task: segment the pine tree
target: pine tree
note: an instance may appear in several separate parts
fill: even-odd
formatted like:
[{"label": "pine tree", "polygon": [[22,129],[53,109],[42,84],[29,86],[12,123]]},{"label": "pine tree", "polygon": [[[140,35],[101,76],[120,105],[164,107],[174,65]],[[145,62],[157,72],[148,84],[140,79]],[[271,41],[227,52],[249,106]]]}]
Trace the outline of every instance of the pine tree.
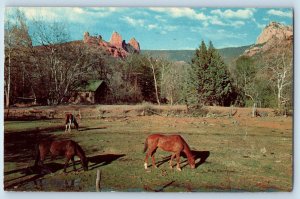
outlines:
[{"label": "pine tree", "polygon": [[190,74],[191,77],[197,77],[191,79],[188,83],[197,86],[197,96],[195,96],[199,99],[195,102],[200,104],[213,105],[213,104],[220,105],[228,105],[232,104],[235,96],[234,92],[234,88],[232,84],[228,70],[222,58],[217,51],[213,46],[212,42],[209,43],[209,47],[207,48],[205,43],[206,42],[202,41],[200,47],[196,51],[194,56],[192,59],[192,64]]}]

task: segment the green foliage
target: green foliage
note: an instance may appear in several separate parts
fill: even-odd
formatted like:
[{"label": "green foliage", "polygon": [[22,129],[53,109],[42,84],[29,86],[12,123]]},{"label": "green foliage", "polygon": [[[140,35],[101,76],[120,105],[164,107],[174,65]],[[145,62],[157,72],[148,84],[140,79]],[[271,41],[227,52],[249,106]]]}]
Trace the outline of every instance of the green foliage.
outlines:
[{"label": "green foliage", "polygon": [[[171,61],[184,61],[188,63],[192,58],[195,52],[195,50],[142,50],[141,53],[144,54],[150,55],[152,57],[158,58],[162,58]],[[233,47],[218,49],[219,53],[222,57],[224,60],[225,64],[230,64],[247,49],[250,47],[249,44],[248,46],[234,47]]]},{"label": "green foliage", "polygon": [[123,74],[124,80],[128,83],[130,88],[134,87],[138,87],[139,88],[135,88],[139,90],[141,95],[142,95],[142,101],[146,101],[155,102],[155,90],[153,76],[152,70],[150,67],[150,63],[151,59],[145,55],[136,54],[132,54],[125,59],[124,64],[124,69]]},{"label": "green foliage", "polygon": [[191,61],[192,63],[190,75],[191,76],[189,84],[197,88],[197,93],[195,93],[194,98],[198,98],[198,101],[196,103],[200,104],[213,105],[223,105],[227,106],[233,103],[236,97],[235,90],[233,86],[231,78],[227,68],[222,58],[218,52],[213,46],[212,42],[210,42],[208,49],[204,41],[202,41],[201,45],[196,51],[194,56]]}]

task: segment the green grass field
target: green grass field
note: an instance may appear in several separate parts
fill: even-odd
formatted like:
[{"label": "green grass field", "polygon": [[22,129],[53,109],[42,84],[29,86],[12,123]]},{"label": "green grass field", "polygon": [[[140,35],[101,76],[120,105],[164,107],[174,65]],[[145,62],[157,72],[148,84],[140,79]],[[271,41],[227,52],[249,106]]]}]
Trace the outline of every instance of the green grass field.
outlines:
[{"label": "green grass field", "polygon": [[[292,118],[277,117],[263,118],[200,118],[178,117],[144,116],[138,117],[95,119],[83,119],[79,121],[80,131],[72,130],[71,134],[64,132],[63,120],[5,121],[4,146],[4,182],[5,190],[18,191],[96,191],[95,184],[97,169],[101,171],[100,191],[160,191],[164,192],[219,191],[291,191],[293,171],[292,167],[293,161],[292,145],[293,141],[292,126]],[[62,171],[65,158],[59,157],[54,160],[46,159],[45,164],[54,172],[37,174],[28,172],[28,168],[34,164],[34,145],[40,141],[48,139],[72,139],[81,145],[89,159],[89,171],[72,172],[72,166],[68,167],[66,175]],[[166,134],[178,133],[183,136],[192,149],[200,155],[197,162],[202,158],[202,162],[193,170],[188,166],[185,158],[181,157],[182,172],[171,170],[168,165],[169,153],[157,150],[156,154],[157,169],[149,168],[147,172],[143,166],[145,155],[143,151],[145,138],[150,134],[159,132]],[[81,168],[79,161],[76,168]]]}]

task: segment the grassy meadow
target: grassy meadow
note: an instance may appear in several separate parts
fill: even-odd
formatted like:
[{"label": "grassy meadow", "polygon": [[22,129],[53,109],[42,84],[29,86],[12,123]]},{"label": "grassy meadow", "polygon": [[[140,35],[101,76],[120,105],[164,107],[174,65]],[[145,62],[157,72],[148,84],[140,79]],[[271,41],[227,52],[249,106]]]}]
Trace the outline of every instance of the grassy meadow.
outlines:
[{"label": "grassy meadow", "polygon": [[[291,117],[259,117],[255,118],[247,117],[203,117],[197,118],[153,115],[118,118],[84,119],[79,120],[80,131],[64,132],[64,119],[56,119],[25,121],[5,121],[4,143],[4,182],[5,190],[16,191],[96,191],[95,184],[97,170],[100,170],[100,191],[120,191],[187,192],[220,191],[292,191],[293,157],[292,147],[293,139]],[[81,145],[90,161],[88,171],[82,171],[79,161],[77,161],[76,167],[81,169],[75,173],[69,165],[66,175],[63,171],[64,157],[59,157],[54,160],[46,159],[45,164],[52,172],[31,173],[30,167],[34,164],[35,144],[42,140],[48,139],[72,139]],[[158,149],[155,155],[158,169],[150,168],[146,171],[143,166],[145,156],[143,152],[145,137],[153,133],[173,134],[177,133],[183,136],[186,141],[197,156],[196,169],[192,170],[187,163],[185,157],[181,157],[182,172],[169,168],[168,161],[171,154]],[[152,161],[149,157],[149,166]]]}]

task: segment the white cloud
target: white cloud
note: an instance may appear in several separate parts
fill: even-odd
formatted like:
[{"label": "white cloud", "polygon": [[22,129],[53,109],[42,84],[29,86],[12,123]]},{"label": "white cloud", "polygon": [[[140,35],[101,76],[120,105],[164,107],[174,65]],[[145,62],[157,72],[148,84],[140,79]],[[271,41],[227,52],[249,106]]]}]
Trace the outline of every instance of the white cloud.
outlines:
[{"label": "white cloud", "polygon": [[259,29],[261,29],[265,28],[266,24],[262,24],[258,22],[257,22],[255,18],[252,19],[252,20],[256,25]]},{"label": "white cloud", "polygon": [[155,15],[155,17],[154,18],[159,21],[162,22],[167,22],[167,20],[163,18],[163,17],[159,15]]},{"label": "white cloud", "polygon": [[239,27],[245,25],[245,22],[241,21],[235,21],[230,24],[235,27]]},{"label": "white cloud", "polygon": [[167,8],[155,7],[151,7],[153,8],[149,8],[149,10],[162,13],[165,13],[169,15],[174,18],[186,17],[191,19],[202,20],[206,20],[207,18],[207,16],[201,12],[199,13],[198,13],[194,10],[190,8]]},{"label": "white cloud", "polygon": [[156,24],[150,24],[146,27],[150,30],[159,28],[158,27],[158,25]]},{"label": "white cloud", "polygon": [[21,7],[20,9],[24,12],[25,16],[30,20],[36,19],[38,20],[53,21],[53,20],[58,21],[64,21],[68,20],[68,21],[84,23],[88,20],[90,21],[93,20],[97,20],[97,18],[101,18],[109,16],[116,12],[124,11],[127,8],[105,7],[98,8],[94,7],[92,8],[70,7]]},{"label": "white cloud", "polygon": [[61,17],[56,10],[56,13],[55,10],[53,8],[39,7],[40,8],[32,7],[26,7],[20,8],[24,13],[26,18],[31,19],[29,20],[36,19],[40,19],[42,18],[44,20],[57,20]]},{"label": "white cloud", "polygon": [[270,9],[267,13],[270,15],[273,15],[281,17],[287,17],[291,18],[293,15],[294,14],[290,11],[285,12],[280,10],[271,9],[271,11]]},{"label": "white cloud", "polygon": [[137,27],[137,26],[142,27],[144,27],[144,20],[140,19],[135,19],[131,17],[127,16],[125,16],[120,19],[124,21],[127,23],[132,26]]},{"label": "white cloud", "polygon": [[168,25],[167,25],[163,27],[164,30],[169,31],[174,31],[178,29],[178,26]]},{"label": "white cloud", "polygon": [[225,26],[228,24],[226,24],[220,20],[216,17],[212,17],[210,21],[211,24],[216,25]]},{"label": "white cloud", "polygon": [[208,27],[209,25],[210,24],[206,21],[205,21],[202,23],[204,27]]},{"label": "white cloud", "polygon": [[235,18],[244,19],[248,19],[253,17],[254,13],[257,10],[250,8],[246,9],[239,9],[235,11],[234,11],[230,9],[224,10],[226,11],[221,11],[220,9],[214,10],[213,9],[210,13],[215,15],[219,15],[220,17],[229,18]]}]

